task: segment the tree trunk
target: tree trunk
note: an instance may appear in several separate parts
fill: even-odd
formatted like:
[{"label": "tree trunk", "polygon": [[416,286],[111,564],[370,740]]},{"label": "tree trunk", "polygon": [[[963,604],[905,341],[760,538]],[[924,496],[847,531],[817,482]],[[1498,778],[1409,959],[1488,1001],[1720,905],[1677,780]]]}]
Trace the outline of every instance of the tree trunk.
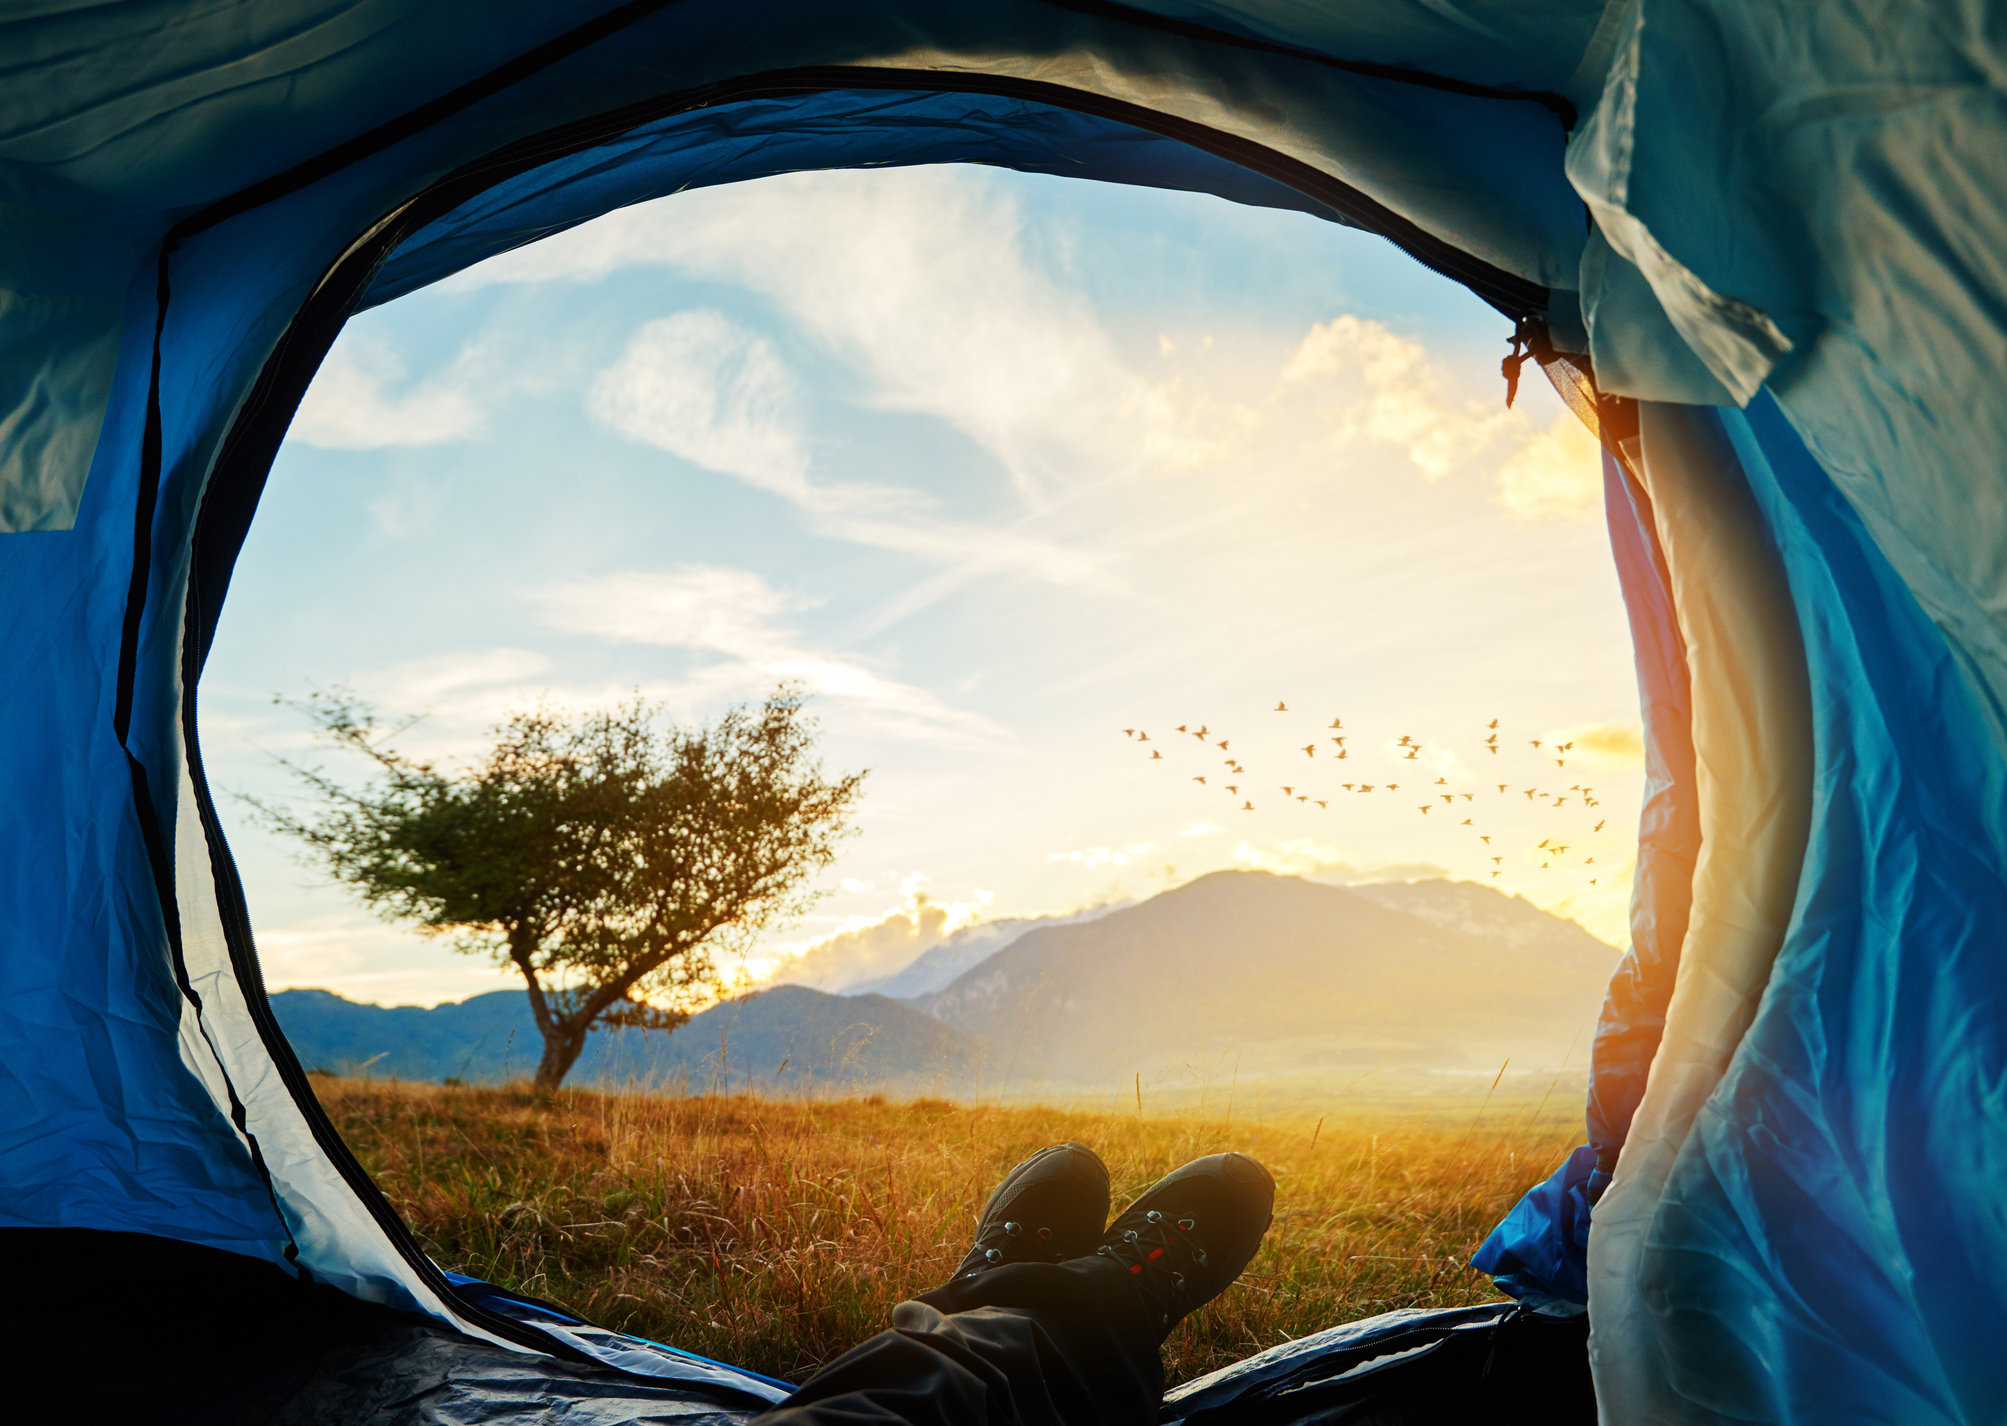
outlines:
[{"label": "tree trunk", "polygon": [[585,1026],[574,1027],[560,1022],[544,1032],[544,1049],[536,1074],[533,1087],[538,1094],[550,1094],[555,1092],[584,1049],[587,1031]]}]

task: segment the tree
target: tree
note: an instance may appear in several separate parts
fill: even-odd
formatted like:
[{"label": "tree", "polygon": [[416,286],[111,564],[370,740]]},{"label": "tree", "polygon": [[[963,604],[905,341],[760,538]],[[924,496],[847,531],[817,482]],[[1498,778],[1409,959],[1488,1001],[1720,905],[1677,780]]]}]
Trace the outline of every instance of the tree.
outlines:
[{"label": "tree", "polygon": [[814,754],[817,729],[798,690],[784,685],[757,708],[735,707],[710,726],[678,727],[640,697],[613,709],[573,717],[544,704],[512,715],[492,730],[494,746],[477,766],[456,772],[393,747],[413,721],[385,726],[368,705],[344,693],[314,695],[301,702],[318,735],[374,764],[369,782],[350,788],[316,767],[280,759],[319,799],[311,817],[246,797],[266,824],[302,843],[304,854],[388,920],[414,923],[421,932],[452,937],[455,949],[490,956],[521,971],[544,1047],[534,1083],[540,1092],[557,1088],[598,1025],[673,1031],[723,986],[720,960],[745,951],[762,929],[802,914],[822,894],[809,886],[848,835],[865,773],[825,778]]}]

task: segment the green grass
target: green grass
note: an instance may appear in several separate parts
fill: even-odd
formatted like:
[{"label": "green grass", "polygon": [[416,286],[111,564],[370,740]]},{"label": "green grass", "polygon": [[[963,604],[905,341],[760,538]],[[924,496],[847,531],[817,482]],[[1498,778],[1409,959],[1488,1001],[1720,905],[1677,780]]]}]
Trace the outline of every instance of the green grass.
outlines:
[{"label": "green grass", "polygon": [[1481,1239],[1526,1189],[1552,1171],[1581,1133],[1571,1116],[1536,1124],[1509,1106],[1458,1118],[1366,1108],[1341,1121],[1270,1117],[1266,1122],[917,1101],[673,1098],[566,1091],[544,1102],[523,1091],[316,1079],[333,1120],[434,1258],[444,1265],[562,1304],[597,1323],[796,1381],[884,1325],[894,1303],[939,1284],[962,1255],[987,1193],[1010,1165],[1053,1141],[1085,1141],[1104,1156],[1114,1176],[1117,1210],[1167,1170],[1200,1155],[1236,1148],[1261,1158],[1279,1179],[1276,1219],[1262,1250],[1236,1287],[1177,1329],[1165,1350],[1171,1384],[1296,1336],[1394,1308],[1460,1306],[1496,1298],[1489,1280],[1465,1266]]}]

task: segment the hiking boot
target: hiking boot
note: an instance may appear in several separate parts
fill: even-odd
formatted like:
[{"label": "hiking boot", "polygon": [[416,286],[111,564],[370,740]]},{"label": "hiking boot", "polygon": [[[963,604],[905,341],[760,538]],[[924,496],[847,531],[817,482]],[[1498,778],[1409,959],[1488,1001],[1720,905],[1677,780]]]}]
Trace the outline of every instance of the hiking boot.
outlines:
[{"label": "hiking boot", "polygon": [[1015,1166],[994,1191],[980,1218],[975,1242],[954,1273],[956,1278],[978,1275],[988,1269],[1013,1263],[1055,1263],[1091,1255],[1101,1236],[1110,1206],[1109,1173],[1099,1156],[1083,1145],[1069,1143],[1049,1147]]},{"label": "hiking boot", "polygon": [[1161,1179],[1112,1223],[1095,1251],[1126,1266],[1159,1313],[1159,1328],[1165,1335],[1188,1313],[1221,1294],[1253,1258],[1271,1221],[1275,1184],[1269,1172],[1255,1160],[1237,1152],[1196,1159]]}]

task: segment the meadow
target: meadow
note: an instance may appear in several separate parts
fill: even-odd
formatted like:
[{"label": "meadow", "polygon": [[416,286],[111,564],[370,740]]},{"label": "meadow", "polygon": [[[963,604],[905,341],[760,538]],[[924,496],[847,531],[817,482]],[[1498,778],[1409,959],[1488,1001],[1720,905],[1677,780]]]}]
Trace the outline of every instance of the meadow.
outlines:
[{"label": "meadow", "polygon": [[1163,1173],[1196,1156],[1235,1148],[1258,1156],[1278,1177],[1276,1219],[1261,1252],[1233,1290],[1186,1321],[1165,1346],[1171,1385],[1288,1339],[1393,1308],[1464,1306],[1498,1296],[1467,1258],[1521,1193],[1553,1171],[1582,1133],[1577,1117],[1485,1097],[1422,1111],[1397,1104],[1351,1107],[1341,1118],[1202,1105],[1155,1113],[866,1097],[815,1100],[736,1096],[674,1097],[567,1090],[544,1100],[524,1091],[315,1078],[334,1123],[439,1263],[559,1304],[603,1325],[795,1381],[883,1326],[894,1303],[939,1284],[961,1256],[989,1190],[1011,1165],[1047,1144],[1070,1139],[1094,1146],[1112,1169],[1116,1211]]}]

